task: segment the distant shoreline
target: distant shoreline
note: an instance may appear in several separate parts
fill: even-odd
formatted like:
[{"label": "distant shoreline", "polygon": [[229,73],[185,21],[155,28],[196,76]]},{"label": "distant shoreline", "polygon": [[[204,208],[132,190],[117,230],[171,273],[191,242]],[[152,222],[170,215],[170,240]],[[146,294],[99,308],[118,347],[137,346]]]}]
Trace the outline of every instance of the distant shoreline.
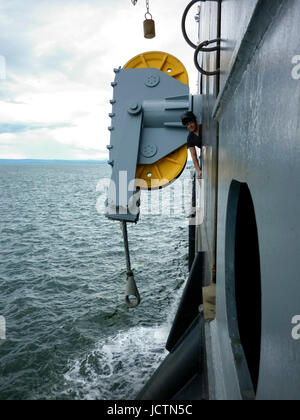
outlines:
[{"label": "distant shoreline", "polygon": [[[47,164],[45,165],[54,164],[99,164],[103,165],[103,164],[107,165],[107,160],[58,160],[52,159],[54,160],[48,159],[0,159],[0,165],[21,164]],[[187,165],[189,165],[193,164],[193,162],[188,160]]]},{"label": "distant shoreline", "polygon": [[0,165],[11,164],[107,164],[107,160],[66,160],[46,159],[0,159]]}]

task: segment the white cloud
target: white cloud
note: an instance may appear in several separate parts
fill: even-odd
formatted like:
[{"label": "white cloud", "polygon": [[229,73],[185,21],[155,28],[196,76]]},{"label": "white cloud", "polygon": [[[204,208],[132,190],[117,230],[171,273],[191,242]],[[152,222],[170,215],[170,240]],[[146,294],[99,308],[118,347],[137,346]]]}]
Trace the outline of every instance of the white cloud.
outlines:
[{"label": "white cloud", "polygon": [[[157,37],[152,41],[143,39],[143,24],[145,9],[145,2],[140,0],[134,8],[129,0],[35,0],[2,0],[0,7],[0,23],[2,27],[0,38],[0,54],[6,58],[7,72],[7,81],[0,81],[1,98],[0,107],[0,124],[16,124],[17,132],[0,135],[0,157],[15,156],[45,158],[106,158],[108,154],[105,147],[109,142],[109,133],[106,128],[111,124],[108,115],[111,109],[109,102],[113,92],[110,83],[114,79],[113,68],[124,65],[129,59],[142,52],[152,50],[166,51],[178,57],[189,70],[192,88],[195,92],[196,74],[193,65],[193,50],[184,42],[180,28],[181,16],[186,4],[184,0],[151,0],[150,5],[156,23]],[[32,126],[32,130],[20,131],[20,125]],[[34,125],[46,127],[38,131]],[[196,32],[196,22],[191,21]],[[5,146],[2,142],[5,135]],[[45,147],[48,141],[49,147]]]}]

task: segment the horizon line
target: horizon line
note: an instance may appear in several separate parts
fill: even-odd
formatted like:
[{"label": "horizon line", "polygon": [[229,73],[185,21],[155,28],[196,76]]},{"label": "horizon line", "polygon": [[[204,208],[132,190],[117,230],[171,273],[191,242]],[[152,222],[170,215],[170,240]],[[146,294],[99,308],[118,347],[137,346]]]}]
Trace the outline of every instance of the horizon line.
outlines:
[{"label": "horizon line", "polygon": [[[68,162],[73,163],[71,162],[77,163],[75,162],[82,163],[91,163],[104,164],[108,164],[108,160],[106,159],[57,159],[37,158],[12,159],[8,158],[8,159],[4,158],[0,158],[0,163],[4,163],[23,162],[33,162],[31,163],[38,162],[49,162],[47,163],[55,162],[59,162],[64,163]],[[187,161],[186,165],[192,164],[194,162],[192,161]]]},{"label": "horizon line", "polygon": [[82,162],[107,162],[107,160],[105,159],[66,159],[60,158],[62,159],[56,158],[0,158],[0,162],[3,161],[64,161],[64,162],[68,161],[77,162],[75,161]]}]

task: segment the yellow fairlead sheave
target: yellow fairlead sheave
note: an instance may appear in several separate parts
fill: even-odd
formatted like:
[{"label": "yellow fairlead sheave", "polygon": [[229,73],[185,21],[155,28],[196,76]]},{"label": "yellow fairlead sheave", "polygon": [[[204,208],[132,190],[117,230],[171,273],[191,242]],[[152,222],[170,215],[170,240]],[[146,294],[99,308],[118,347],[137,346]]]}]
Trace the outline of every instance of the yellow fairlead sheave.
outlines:
[{"label": "yellow fairlead sheave", "polygon": [[[153,164],[147,165],[138,165],[136,174],[136,178],[144,180],[147,184],[149,189],[154,189],[166,186],[180,175],[184,169],[187,161],[187,146],[184,146]],[[124,67],[125,69],[148,68],[155,68],[160,70],[181,82],[187,85],[189,84],[188,75],[184,65],[175,57],[170,54],[162,52],[146,52],[135,57],[128,62]]]}]

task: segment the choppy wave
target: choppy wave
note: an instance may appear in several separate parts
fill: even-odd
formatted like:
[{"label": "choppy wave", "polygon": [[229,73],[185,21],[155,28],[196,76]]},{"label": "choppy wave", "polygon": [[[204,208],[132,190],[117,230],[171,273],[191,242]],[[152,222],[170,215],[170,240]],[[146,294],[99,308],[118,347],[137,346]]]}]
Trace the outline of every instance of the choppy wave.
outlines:
[{"label": "choppy wave", "polygon": [[101,165],[13,165],[0,167],[0,314],[6,317],[7,339],[0,342],[0,399],[132,399],[141,388],[165,356],[164,346],[187,273],[187,221],[183,215],[142,215],[138,225],[128,226],[133,269],[142,297],[141,306],[136,310],[129,310],[124,303],[125,273],[124,251],[119,224],[109,221],[97,212],[97,202],[105,199],[106,189],[99,186],[99,180],[109,176],[109,169]]}]

